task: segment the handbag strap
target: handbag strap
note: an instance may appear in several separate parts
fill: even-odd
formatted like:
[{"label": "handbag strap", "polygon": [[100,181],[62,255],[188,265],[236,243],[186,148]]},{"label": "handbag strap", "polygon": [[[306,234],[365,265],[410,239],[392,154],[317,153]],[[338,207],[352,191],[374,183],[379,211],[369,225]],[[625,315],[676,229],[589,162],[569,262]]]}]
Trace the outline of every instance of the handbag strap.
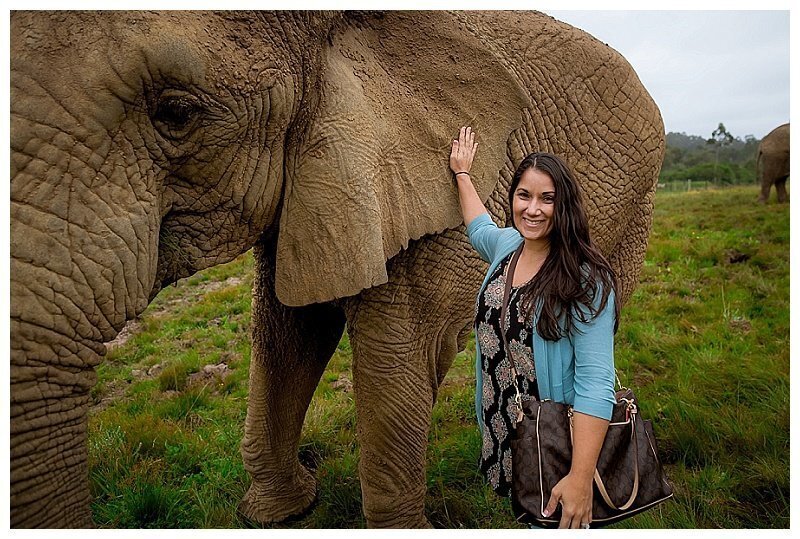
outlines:
[{"label": "handbag strap", "polygon": [[595,469],[594,480],[602,497],[609,507],[620,510],[626,510],[631,507],[638,493],[639,483],[639,467],[638,444],[636,430],[636,414],[632,414],[631,419],[632,441],[634,449],[634,460],[635,464],[634,469],[634,481],[631,494],[627,502],[618,508],[615,507],[608,494],[597,469]]},{"label": "handbag strap", "polygon": [[513,255],[506,271],[506,279],[500,315],[500,331],[503,342],[506,355],[509,359],[511,366],[512,376],[515,393],[514,401],[517,406],[517,417],[512,420],[515,427],[523,418],[521,397],[519,389],[518,378],[518,373],[515,362],[507,343],[506,330],[504,326],[513,280],[514,271],[524,246],[522,242]]},{"label": "handbag strap", "polygon": [[513,284],[513,277],[516,266],[524,246],[523,242],[514,253],[510,261],[506,272],[505,285],[500,315],[500,331],[503,341],[506,354],[510,361],[511,365],[515,388],[517,387],[517,372],[516,365],[508,347],[506,334],[507,328],[504,327],[505,320],[510,296],[510,292]]},{"label": "handbag strap", "polygon": [[[601,496],[605,502],[611,509],[624,511],[630,508],[638,494],[639,484],[639,465],[638,444],[636,424],[636,420],[637,414],[635,410],[631,412],[631,435],[634,452],[634,480],[631,494],[628,500],[620,507],[615,506],[609,495],[597,468],[595,468],[593,479]],[[573,419],[572,408],[570,406],[569,413],[570,441],[574,448],[573,429]]]}]

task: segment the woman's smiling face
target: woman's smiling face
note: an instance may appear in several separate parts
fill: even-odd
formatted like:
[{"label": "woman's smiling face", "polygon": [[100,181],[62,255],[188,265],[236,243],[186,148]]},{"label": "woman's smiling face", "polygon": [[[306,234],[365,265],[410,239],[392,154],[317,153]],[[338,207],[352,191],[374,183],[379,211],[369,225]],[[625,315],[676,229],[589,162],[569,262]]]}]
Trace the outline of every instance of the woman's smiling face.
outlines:
[{"label": "woman's smiling face", "polygon": [[549,175],[534,168],[529,168],[522,175],[514,192],[512,213],[515,226],[526,241],[533,241],[548,240],[548,236],[552,228],[552,222],[555,204],[555,190],[553,182]]}]

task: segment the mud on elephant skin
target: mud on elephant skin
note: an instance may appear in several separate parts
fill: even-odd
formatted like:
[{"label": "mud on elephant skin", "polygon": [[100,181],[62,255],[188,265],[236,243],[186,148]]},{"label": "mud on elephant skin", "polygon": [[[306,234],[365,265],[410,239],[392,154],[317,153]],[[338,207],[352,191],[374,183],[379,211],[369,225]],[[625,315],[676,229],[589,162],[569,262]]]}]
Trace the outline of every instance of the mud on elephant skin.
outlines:
[{"label": "mud on elephant skin", "polygon": [[769,199],[770,189],[774,185],[779,203],[788,202],[788,195],[786,191],[786,183],[789,179],[790,159],[790,124],[788,123],[775,128],[763,138],[759,145],[757,156],[757,178],[761,187],[758,202],[766,203]]},{"label": "mud on elephant skin", "polygon": [[267,523],[301,513],[315,497],[315,479],[297,460],[302,423],[314,389],[346,325],[352,345],[363,508],[369,526],[424,526],[425,454],[430,417],[438,387],[470,330],[474,298],[486,266],[467,243],[447,160],[451,137],[459,126],[469,123],[481,136],[481,151],[472,176],[495,221],[505,225],[508,215],[505,191],[516,163],[531,150],[559,152],[573,166],[587,200],[593,232],[620,276],[622,300],[632,293],[646,251],[656,181],[664,150],[663,124],[657,108],[624,58],[588,35],[536,12],[401,12],[365,13],[265,12],[13,12],[11,22],[11,524],[16,527],[91,526],[86,448],[89,395],[105,345],[167,284],[256,247],[250,391],[242,454],[252,482],[240,509],[248,518]]}]

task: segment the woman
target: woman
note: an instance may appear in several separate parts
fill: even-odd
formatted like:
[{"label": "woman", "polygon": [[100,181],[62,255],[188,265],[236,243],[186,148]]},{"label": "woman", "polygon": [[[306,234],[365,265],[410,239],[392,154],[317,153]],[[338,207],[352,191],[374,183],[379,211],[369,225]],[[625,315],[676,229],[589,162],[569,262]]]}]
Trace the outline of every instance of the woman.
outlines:
[{"label": "woman", "polygon": [[[456,176],[462,213],[471,244],[490,266],[479,293],[476,309],[476,411],[483,438],[480,468],[497,494],[509,496],[511,484],[511,435],[518,410],[514,397],[517,387],[524,398],[549,399],[570,404],[575,409],[573,455],[570,472],[553,489],[544,512],[547,517],[562,505],[561,528],[588,528],[591,520],[593,474],[614,404],[613,336],[619,311],[613,270],[589,237],[588,221],[577,184],[566,164],[554,154],[534,153],[522,160],[513,177],[508,194],[514,228],[498,228],[490,218],[473,185],[469,173],[477,147],[472,129],[465,126],[452,144],[450,166]],[[509,262],[517,248],[522,249],[513,275],[505,323],[505,347],[499,320]],[[514,380],[508,355],[510,351],[521,380]]]}]

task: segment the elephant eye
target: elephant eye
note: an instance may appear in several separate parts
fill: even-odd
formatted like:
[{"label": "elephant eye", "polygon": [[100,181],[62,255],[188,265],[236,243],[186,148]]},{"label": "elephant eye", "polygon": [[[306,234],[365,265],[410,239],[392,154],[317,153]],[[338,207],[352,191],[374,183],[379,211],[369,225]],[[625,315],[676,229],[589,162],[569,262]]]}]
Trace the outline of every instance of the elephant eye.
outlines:
[{"label": "elephant eye", "polygon": [[193,128],[202,111],[202,107],[197,98],[188,93],[181,95],[162,95],[157,104],[153,118],[154,124],[164,136],[171,138],[185,137]]}]

